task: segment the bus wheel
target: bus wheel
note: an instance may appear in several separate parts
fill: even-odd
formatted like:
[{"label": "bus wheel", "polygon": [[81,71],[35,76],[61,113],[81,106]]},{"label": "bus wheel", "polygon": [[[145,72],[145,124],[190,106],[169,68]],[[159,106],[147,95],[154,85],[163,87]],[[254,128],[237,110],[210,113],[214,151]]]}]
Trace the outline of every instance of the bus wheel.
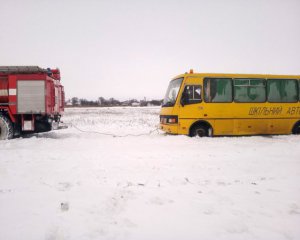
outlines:
[{"label": "bus wheel", "polygon": [[1,114],[0,115],[0,140],[12,139],[13,137],[13,126],[10,120],[5,116]]},{"label": "bus wheel", "polygon": [[300,134],[300,122],[296,124],[293,129],[292,133],[298,135]]},{"label": "bus wheel", "polygon": [[200,126],[197,126],[193,127],[192,131],[191,132],[191,137],[196,137],[194,136],[203,137],[207,137],[208,135],[208,129],[204,126],[198,125]]}]

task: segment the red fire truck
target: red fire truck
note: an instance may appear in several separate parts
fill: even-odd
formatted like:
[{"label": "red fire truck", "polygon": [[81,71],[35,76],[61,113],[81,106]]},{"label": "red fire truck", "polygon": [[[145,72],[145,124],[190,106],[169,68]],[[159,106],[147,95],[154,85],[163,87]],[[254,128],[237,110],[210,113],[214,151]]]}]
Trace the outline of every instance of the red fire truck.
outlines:
[{"label": "red fire truck", "polygon": [[54,125],[58,125],[64,109],[64,88],[60,82],[60,73],[59,69],[45,69],[35,66],[0,66],[0,139],[10,139],[14,136],[19,135],[23,132],[41,132],[50,131]]}]

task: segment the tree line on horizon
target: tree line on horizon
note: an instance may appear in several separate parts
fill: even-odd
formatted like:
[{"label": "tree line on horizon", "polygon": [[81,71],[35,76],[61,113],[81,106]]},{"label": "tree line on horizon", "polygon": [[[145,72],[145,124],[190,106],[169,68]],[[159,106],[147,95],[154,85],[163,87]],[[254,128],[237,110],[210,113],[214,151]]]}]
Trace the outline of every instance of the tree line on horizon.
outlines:
[{"label": "tree line on horizon", "polygon": [[163,100],[146,100],[146,98],[142,99],[144,100],[131,99],[123,101],[118,100],[114,98],[105,99],[104,97],[100,97],[96,100],[89,100],[84,98],[72,97],[73,98],[69,99],[65,102],[65,106],[71,106],[69,107],[76,106],[83,106],[87,107],[89,106],[94,107],[98,106],[102,107],[121,106],[161,106]]}]

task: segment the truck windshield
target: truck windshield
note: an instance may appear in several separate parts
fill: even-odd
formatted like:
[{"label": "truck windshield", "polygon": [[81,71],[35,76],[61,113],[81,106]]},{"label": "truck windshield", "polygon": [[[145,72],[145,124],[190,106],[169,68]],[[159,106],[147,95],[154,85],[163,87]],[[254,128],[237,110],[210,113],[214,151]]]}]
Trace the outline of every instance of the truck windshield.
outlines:
[{"label": "truck windshield", "polygon": [[183,78],[179,78],[171,81],[168,87],[165,97],[163,101],[163,103],[162,107],[169,107],[174,106],[174,105],[176,101],[177,97],[181,84],[183,80]]}]

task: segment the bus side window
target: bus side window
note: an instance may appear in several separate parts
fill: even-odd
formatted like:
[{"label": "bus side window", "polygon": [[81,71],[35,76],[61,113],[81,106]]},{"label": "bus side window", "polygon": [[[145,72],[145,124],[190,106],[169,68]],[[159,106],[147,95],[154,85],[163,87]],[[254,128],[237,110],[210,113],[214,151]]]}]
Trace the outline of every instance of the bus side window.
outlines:
[{"label": "bus side window", "polygon": [[299,95],[297,85],[298,81],[294,79],[269,79],[268,82],[267,90],[268,94],[268,101],[271,102],[298,102],[299,98]]},{"label": "bus side window", "polygon": [[201,96],[201,85],[186,85],[184,91],[182,95],[181,102],[184,105],[199,103],[202,101]]},{"label": "bus side window", "polygon": [[265,102],[266,100],[266,80],[264,79],[258,79],[242,78],[236,79],[234,79],[234,98],[235,102]]},{"label": "bus side window", "polygon": [[232,79],[228,78],[205,78],[204,81],[204,98],[205,102],[221,103],[232,102]]},{"label": "bus side window", "polygon": [[300,102],[300,80],[298,80],[298,99]]}]

